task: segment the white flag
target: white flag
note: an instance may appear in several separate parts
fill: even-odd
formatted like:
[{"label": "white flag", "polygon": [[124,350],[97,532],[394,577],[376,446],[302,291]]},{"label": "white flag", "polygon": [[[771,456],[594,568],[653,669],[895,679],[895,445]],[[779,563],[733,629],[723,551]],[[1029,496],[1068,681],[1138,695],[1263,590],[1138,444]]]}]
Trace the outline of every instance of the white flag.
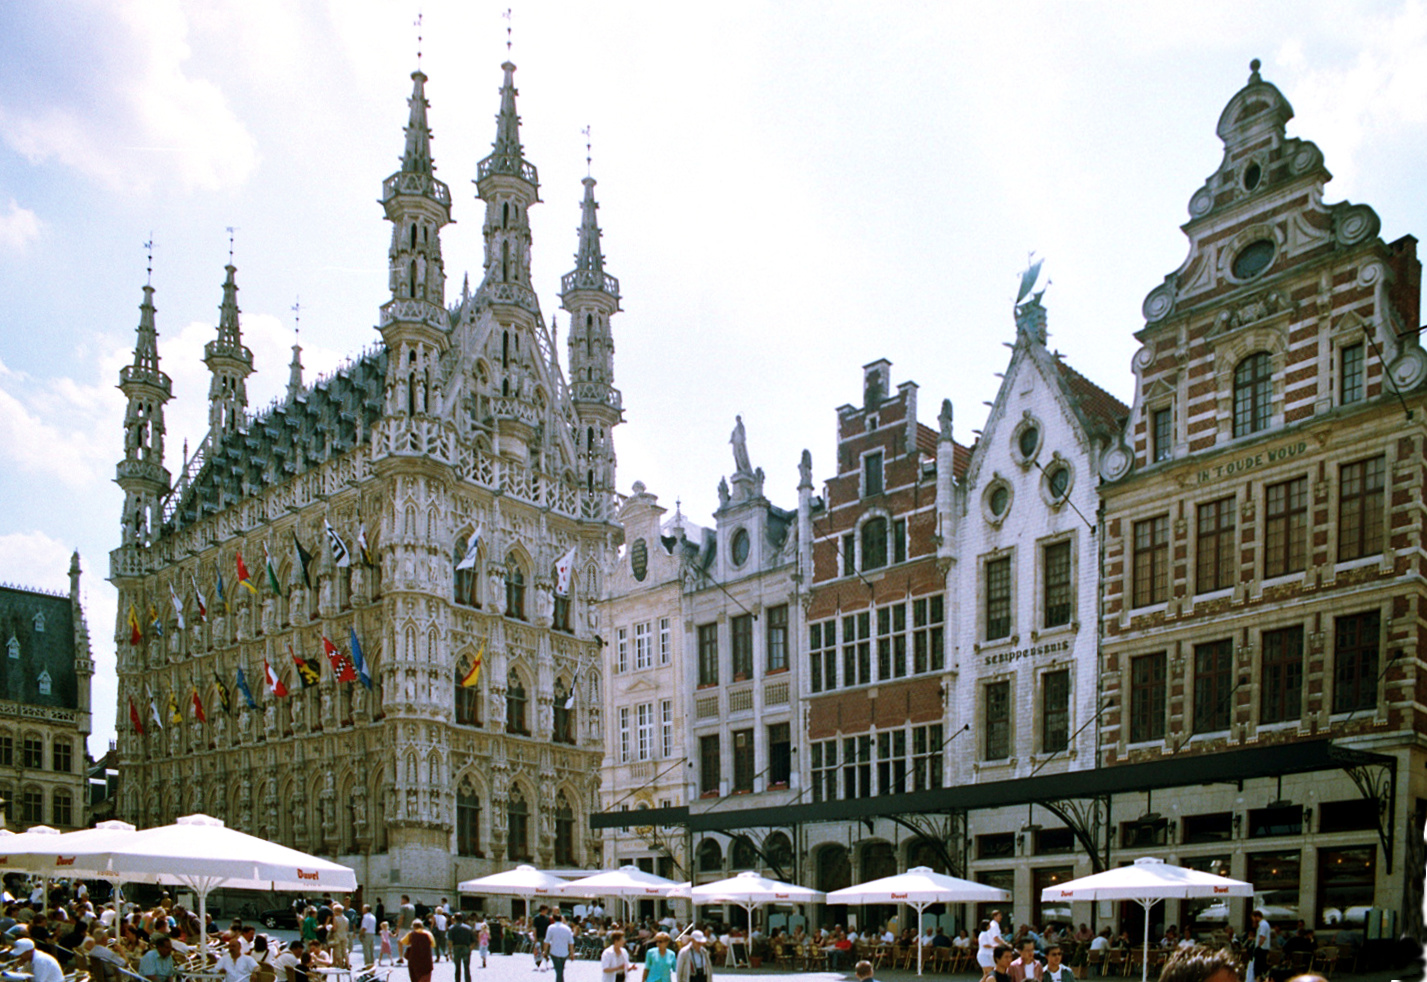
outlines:
[{"label": "white flag", "polygon": [[350,554],[347,547],[339,535],[332,527],[324,517],[324,525],[336,567],[350,567]]},{"label": "white flag", "polygon": [[556,564],[556,580],[555,593],[560,596],[569,596],[572,575],[576,554],[576,547],[572,546],[569,550]]},{"label": "white flag", "polygon": [[482,537],[483,527],[479,524],[470,537],[466,553],[456,567],[457,570],[473,569],[476,563],[478,548]]},{"label": "white flag", "polygon": [[578,682],[578,673],[572,681],[570,692],[565,702],[563,707],[565,711],[569,711],[573,709],[575,704],[575,700]]},{"label": "white flag", "polygon": [[170,591],[173,606],[175,610],[178,628],[182,631],[185,627],[185,621],[183,611],[183,604],[176,592],[174,585],[170,582]]}]

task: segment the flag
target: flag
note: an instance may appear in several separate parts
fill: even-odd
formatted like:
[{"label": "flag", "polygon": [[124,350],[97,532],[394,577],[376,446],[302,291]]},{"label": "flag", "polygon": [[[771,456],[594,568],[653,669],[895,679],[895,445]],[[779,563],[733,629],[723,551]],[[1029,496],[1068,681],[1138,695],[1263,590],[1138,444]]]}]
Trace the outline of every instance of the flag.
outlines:
[{"label": "flag", "polygon": [[140,736],[144,736],[144,728],[132,697],[131,695],[128,700],[130,721],[135,731]]},{"label": "flag", "polygon": [[146,688],[146,692],[149,700],[149,706],[151,717],[159,729],[163,730],[163,721],[157,706],[156,700],[151,691]]},{"label": "flag", "polygon": [[298,675],[303,685],[303,689],[318,685],[320,681],[320,663],[315,659],[306,659],[296,654],[289,642],[287,647],[290,655],[297,668]]},{"label": "flag", "polygon": [[191,697],[195,718],[201,723],[207,724],[206,715],[201,697],[195,684],[192,690]]},{"label": "flag", "polygon": [[310,589],[312,584],[311,584],[309,572],[309,565],[312,559],[312,555],[305,550],[298,539],[294,529],[292,535],[297,560],[301,568],[305,585]]},{"label": "flag", "polygon": [[371,679],[365,667],[365,661],[361,647],[353,626],[349,626],[349,633],[352,661],[356,672],[360,681],[367,690],[371,690],[372,686]]},{"label": "flag", "polygon": [[221,569],[216,571],[216,599],[223,604],[225,611],[229,608],[225,596],[224,581],[221,573]]},{"label": "flag", "polygon": [[478,548],[482,537],[483,527],[478,525],[470,537],[466,552],[456,567],[457,570],[473,569],[476,563]]},{"label": "flag", "polygon": [[162,638],[163,634],[163,626],[156,609],[153,603],[149,603],[147,613],[147,618],[149,622],[151,631],[155,637]]},{"label": "flag", "polygon": [[200,589],[195,575],[191,575],[194,596],[197,610],[200,621],[206,621],[207,605],[207,601]]},{"label": "flag", "polygon": [[265,680],[270,694],[277,697],[284,697],[289,693],[281,678],[276,671],[271,666],[268,661],[265,659],[263,660]]},{"label": "flag", "polygon": [[243,670],[239,667],[236,672],[236,685],[239,691],[243,696],[249,709],[257,710],[258,706],[247,683]]},{"label": "flag", "polygon": [[168,709],[170,721],[176,724],[181,724],[183,721],[180,704],[172,688],[171,687],[168,697]]},{"label": "flag", "polygon": [[253,595],[257,595],[258,591],[251,581],[250,576],[240,551],[236,551],[236,563],[238,579],[239,584],[247,588]]},{"label": "flag", "polygon": [[283,592],[277,578],[270,553],[266,542],[265,541],[263,547],[265,562],[266,572],[270,588],[274,596],[281,596]]},{"label": "flag", "polygon": [[571,581],[576,554],[576,547],[572,546],[569,550],[556,564],[556,578],[555,593],[559,596],[569,596]]},{"label": "flag", "polygon": [[462,679],[460,683],[461,687],[473,687],[477,685],[481,669],[483,664],[484,642],[481,645],[472,661],[472,666]]},{"label": "flag", "polygon": [[131,631],[130,639],[132,645],[139,645],[142,641],[142,632],[135,605],[131,603],[128,614],[128,621]]},{"label": "flag", "polygon": [[183,605],[176,592],[174,585],[171,581],[169,584],[172,603],[175,609],[177,624],[180,631],[185,628],[185,621],[183,613]]},{"label": "flag", "polygon": [[226,713],[231,713],[232,708],[230,692],[215,668],[214,672],[220,708]]},{"label": "flag", "polygon": [[349,567],[351,560],[349,550],[339,535],[324,518],[324,525],[335,566],[339,568]]},{"label": "flag", "polygon": [[563,709],[568,712],[574,708],[579,676],[579,671],[577,670],[572,680],[569,693],[563,705]]},{"label": "flag", "polygon": [[345,655],[324,635],[322,639],[324,650],[331,664],[334,675],[338,682],[353,682],[358,680],[352,661]]},{"label": "flag", "polygon": [[368,566],[374,565],[368,544],[365,527],[365,523],[360,523],[356,544],[360,558],[362,563]]}]

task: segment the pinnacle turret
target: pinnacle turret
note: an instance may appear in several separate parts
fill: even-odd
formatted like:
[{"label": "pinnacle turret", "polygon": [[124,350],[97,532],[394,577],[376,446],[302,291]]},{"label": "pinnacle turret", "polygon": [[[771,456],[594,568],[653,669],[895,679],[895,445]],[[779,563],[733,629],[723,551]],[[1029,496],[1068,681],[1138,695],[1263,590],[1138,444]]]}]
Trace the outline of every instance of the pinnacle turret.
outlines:
[{"label": "pinnacle turret", "polygon": [[216,339],[205,345],[205,362],[211,371],[209,426],[213,436],[242,429],[246,418],[247,399],[246,379],[253,371],[253,353],[242,343],[239,307],[237,303],[236,267],[230,261],[227,266]]},{"label": "pinnacle turret", "polygon": [[479,293],[492,303],[512,305],[533,314],[538,308],[530,277],[531,232],[528,220],[528,209],[539,201],[537,168],[524,159],[519,137],[519,117],[516,111],[516,91],[513,81],[514,65],[506,61],[493,152],[478,163],[477,189],[479,198],[485,202],[485,269]]},{"label": "pinnacle turret", "polygon": [[128,401],[124,424],[125,453],[117,468],[116,481],[125,492],[122,532],[124,545],[147,545],[161,520],[159,503],[169,488],[170,476],[163,466],[165,425],[163,407],[171,397],[171,381],[159,366],[152,285],[145,284],[133,362],[121,369],[119,387]]},{"label": "pinnacle turret", "polygon": [[598,222],[597,211],[599,207],[594,195],[596,180],[588,175],[582,182],[585,190],[582,205],[582,217],[574,270],[562,277],[562,295],[575,290],[597,290],[609,294],[618,304],[619,286],[617,278],[605,274],[603,264],[604,258],[601,251],[601,232]]},{"label": "pinnacle turret", "polygon": [[500,110],[497,117],[497,131],[492,153],[478,164],[478,179],[493,174],[502,174],[517,177],[538,188],[538,175],[536,167],[523,159],[523,148],[520,142],[519,126],[520,118],[516,110],[516,89],[512,80],[516,65],[508,61],[501,66],[504,72]]},{"label": "pinnacle turret", "polygon": [[292,359],[290,365],[290,375],[287,390],[287,399],[294,402],[304,389],[302,373],[304,369],[300,359],[302,348],[296,341],[292,347]]},{"label": "pinnacle turret", "polygon": [[401,170],[406,173],[434,174],[434,165],[431,152],[431,135],[427,118],[428,103],[423,88],[428,77],[418,69],[412,73],[413,91],[408,101],[410,110],[408,123],[405,129],[406,141]]}]

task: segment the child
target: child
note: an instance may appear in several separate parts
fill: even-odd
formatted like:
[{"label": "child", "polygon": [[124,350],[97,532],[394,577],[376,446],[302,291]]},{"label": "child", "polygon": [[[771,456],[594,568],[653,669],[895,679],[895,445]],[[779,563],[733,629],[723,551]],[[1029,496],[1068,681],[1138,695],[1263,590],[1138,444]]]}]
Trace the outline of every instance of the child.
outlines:
[{"label": "child", "polygon": [[481,959],[481,968],[487,968],[487,960],[489,952],[490,938],[489,924],[483,917],[477,928],[477,934],[479,951]]},{"label": "child", "polygon": [[393,955],[392,940],[388,921],[382,921],[380,925],[380,931],[381,943],[379,955],[376,964],[378,965],[382,964],[382,959],[392,959]]}]

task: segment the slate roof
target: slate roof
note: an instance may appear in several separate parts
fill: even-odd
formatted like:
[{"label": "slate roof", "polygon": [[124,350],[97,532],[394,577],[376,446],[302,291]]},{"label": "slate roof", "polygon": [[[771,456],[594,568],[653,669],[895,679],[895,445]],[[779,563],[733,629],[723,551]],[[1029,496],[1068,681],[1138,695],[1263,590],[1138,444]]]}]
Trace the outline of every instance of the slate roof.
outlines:
[{"label": "slate roof", "polygon": [[330,457],[346,452],[356,445],[359,428],[364,439],[382,415],[388,354],[383,347],[373,350],[331,376],[320,380],[293,400],[283,402],[251,420],[246,431],[227,433],[209,453],[191,484],[182,489],[178,507],[166,521],[166,529],[174,531],[242,500],[244,477],[251,488],[282,481],[321,465]]},{"label": "slate roof", "polygon": [[[73,608],[69,597],[7,585],[0,587],[0,699],[28,705],[72,709],[78,709],[78,679],[75,670],[75,638]],[[46,695],[39,692],[39,676],[46,671],[51,679],[51,692]],[[9,641],[15,640],[16,657],[11,657]],[[36,614],[43,616],[43,630],[38,629]]]}]

